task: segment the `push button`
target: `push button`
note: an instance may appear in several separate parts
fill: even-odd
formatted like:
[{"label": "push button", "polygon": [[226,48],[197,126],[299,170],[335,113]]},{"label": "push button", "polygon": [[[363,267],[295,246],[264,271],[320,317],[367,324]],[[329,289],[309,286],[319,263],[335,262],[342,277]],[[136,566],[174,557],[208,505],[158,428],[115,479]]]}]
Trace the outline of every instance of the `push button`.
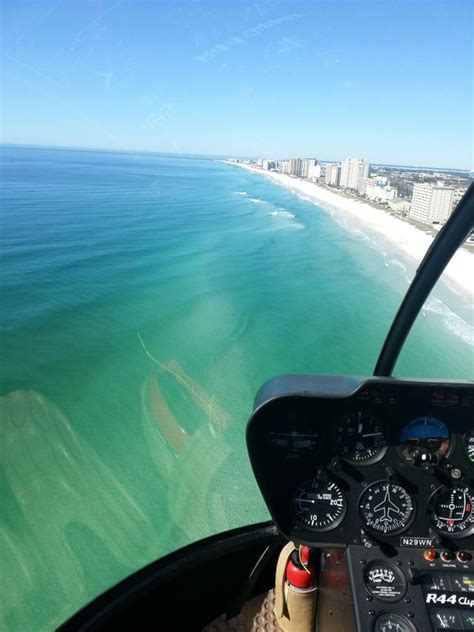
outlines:
[{"label": "push button", "polygon": [[444,562],[448,562],[453,560],[454,556],[452,552],[448,550],[443,550],[445,551],[442,551],[440,556],[441,558]]},{"label": "push button", "polygon": [[468,552],[464,551],[458,551],[456,556],[458,561],[462,563],[466,563],[467,562],[471,559],[471,555]]}]

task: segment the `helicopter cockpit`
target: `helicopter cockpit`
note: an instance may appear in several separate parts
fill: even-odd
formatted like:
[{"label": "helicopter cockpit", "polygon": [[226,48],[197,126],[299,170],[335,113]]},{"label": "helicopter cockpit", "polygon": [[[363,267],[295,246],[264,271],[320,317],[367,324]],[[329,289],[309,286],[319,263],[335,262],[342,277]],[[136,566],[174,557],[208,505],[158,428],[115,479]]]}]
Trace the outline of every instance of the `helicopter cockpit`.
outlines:
[{"label": "helicopter cockpit", "polygon": [[470,384],[371,378],[355,378],[292,375],[276,378],[265,385],[257,396],[255,411],[249,423],[247,437],[251,462],[260,488],[273,519],[281,532],[298,546],[322,547],[326,553],[320,562],[322,569],[343,546],[348,555],[339,556],[339,575],[346,578],[340,585],[351,589],[357,630],[420,632],[442,629],[468,630],[473,627],[474,589],[473,558],[474,546],[474,431],[472,427],[474,388]]},{"label": "helicopter cockpit", "polygon": [[[285,573],[287,589],[283,600],[287,605],[286,629],[294,630],[288,589],[309,594],[311,587],[310,551],[320,547],[324,551],[317,562],[321,578],[335,558],[336,568],[315,612],[316,630],[335,629],[381,632],[423,632],[474,629],[474,439],[473,418],[474,390],[473,383],[394,379],[390,375],[407,334],[426,297],[471,221],[466,198],[447,229],[441,233],[425,256],[389,332],[371,378],[287,375],[272,379],[257,393],[255,408],[247,429],[247,443],[254,473],[269,510],[280,532],[295,544],[298,554],[288,561]],[[461,228],[463,214],[468,224]]]},{"label": "helicopter cockpit", "polygon": [[234,630],[283,630],[287,632],[429,632],[474,630],[474,383],[467,381],[408,379],[390,377],[398,355],[420,309],[446,265],[473,226],[474,190],[473,184],[427,252],[389,330],[372,377],[296,374],[277,376],[260,387],[247,428],[247,447],[253,472],[272,520],[218,534],[179,550],[139,570],[91,602],[61,626],[60,630],[147,630],[159,622],[162,629],[216,632]]}]

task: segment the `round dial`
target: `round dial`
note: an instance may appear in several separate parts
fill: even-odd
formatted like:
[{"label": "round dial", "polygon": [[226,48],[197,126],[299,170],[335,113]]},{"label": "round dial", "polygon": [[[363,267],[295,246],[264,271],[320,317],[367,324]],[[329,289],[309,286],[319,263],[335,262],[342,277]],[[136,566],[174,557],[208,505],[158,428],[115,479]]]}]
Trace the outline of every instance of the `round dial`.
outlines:
[{"label": "round dial", "polygon": [[380,458],[386,452],[387,446],[384,437],[382,427],[375,417],[358,412],[344,416],[337,426],[336,445],[340,456],[355,464],[371,463]]},{"label": "round dial", "polygon": [[403,457],[410,463],[419,467],[425,467],[432,463],[437,463],[441,457],[446,456],[449,451],[450,445],[450,434],[445,424],[440,420],[434,417],[426,416],[414,419],[403,428],[400,438],[400,450]]},{"label": "round dial", "polygon": [[364,583],[367,590],[375,597],[379,600],[388,603],[397,602],[401,600],[405,594],[407,589],[407,582],[404,574],[395,566],[388,562],[375,560],[366,566],[364,573]]},{"label": "round dial", "polygon": [[472,490],[465,486],[454,486],[450,488],[441,487],[433,494],[429,502],[428,509],[428,513],[432,523],[438,531],[456,537],[463,537],[468,535],[474,531],[474,512],[473,508],[474,494]]},{"label": "round dial", "polygon": [[366,526],[373,531],[387,535],[392,535],[400,533],[410,525],[414,518],[415,513],[413,500],[407,491],[399,485],[385,481],[381,481],[373,484],[365,490],[360,499],[359,504],[359,508],[360,514]]},{"label": "round dial", "polygon": [[293,513],[299,523],[303,525],[308,529],[314,531],[327,531],[339,525],[345,516],[347,505],[344,494],[334,482],[315,478],[304,483],[297,488],[292,498],[292,507]]},{"label": "round dial", "polygon": [[468,460],[474,464],[474,431],[469,431],[464,435],[463,442],[464,450]]},{"label": "round dial", "polygon": [[403,615],[396,613],[392,613],[388,612],[380,615],[376,621],[373,628],[374,632],[415,632],[415,629],[411,622]]}]

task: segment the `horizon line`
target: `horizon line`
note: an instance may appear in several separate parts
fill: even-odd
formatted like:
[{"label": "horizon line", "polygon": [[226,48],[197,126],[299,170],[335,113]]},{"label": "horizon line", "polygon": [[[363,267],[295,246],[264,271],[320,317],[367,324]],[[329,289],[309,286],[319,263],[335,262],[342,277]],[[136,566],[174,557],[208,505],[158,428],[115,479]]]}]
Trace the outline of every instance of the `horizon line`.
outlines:
[{"label": "horizon line", "polygon": [[[105,152],[114,153],[141,153],[159,155],[182,156],[199,156],[205,158],[221,158],[245,160],[256,160],[261,157],[249,156],[238,156],[226,154],[210,154],[186,152],[168,152],[156,150],[117,148],[110,148],[68,145],[60,145],[20,143],[4,142],[0,141],[0,146],[22,147],[65,150]],[[367,161],[370,165],[388,167],[412,168],[444,171],[461,172],[469,174],[473,173],[474,169],[464,168],[458,168],[408,164],[400,164],[384,162],[375,162]],[[344,160],[325,160],[315,159],[319,162],[335,163]],[[271,160],[284,160],[289,158],[265,158]]]}]

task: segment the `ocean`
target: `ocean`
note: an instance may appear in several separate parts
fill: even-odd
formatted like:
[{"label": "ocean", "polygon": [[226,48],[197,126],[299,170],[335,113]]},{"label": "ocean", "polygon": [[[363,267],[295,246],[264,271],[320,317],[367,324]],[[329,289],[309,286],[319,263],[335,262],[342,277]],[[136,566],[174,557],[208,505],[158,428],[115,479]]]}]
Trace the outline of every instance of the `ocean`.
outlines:
[{"label": "ocean", "polygon": [[[0,622],[1,630],[50,630],[100,592],[165,553],[218,531],[269,519],[247,461],[244,430],[257,388],[272,375],[289,372],[370,374],[391,321],[413,275],[416,266],[353,220],[345,220],[257,174],[208,158],[132,153],[2,146],[1,155],[1,395],[0,399],[1,465],[0,554],[4,576]],[[474,378],[472,303],[442,281],[422,311],[396,369],[396,375],[419,377]]]}]

